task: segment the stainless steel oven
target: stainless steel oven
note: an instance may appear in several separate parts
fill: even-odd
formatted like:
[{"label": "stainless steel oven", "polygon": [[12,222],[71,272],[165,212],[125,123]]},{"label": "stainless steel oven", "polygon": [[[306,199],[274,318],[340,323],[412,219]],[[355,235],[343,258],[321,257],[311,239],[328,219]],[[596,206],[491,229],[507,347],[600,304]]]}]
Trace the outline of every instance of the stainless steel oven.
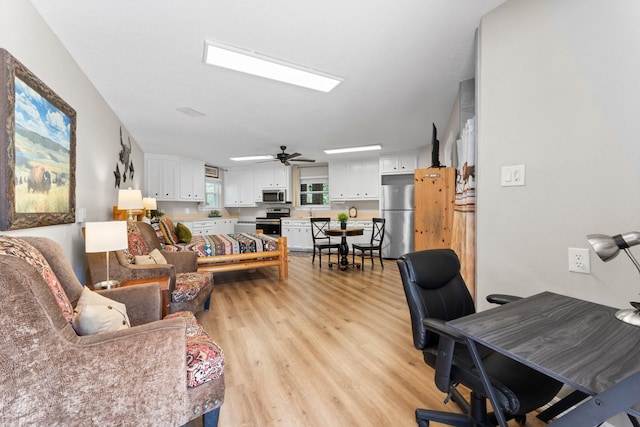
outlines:
[{"label": "stainless steel oven", "polygon": [[280,218],[286,218],[290,216],[290,208],[267,208],[266,213],[266,217],[256,217],[256,229],[261,230],[265,234],[275,236],[281,236],[281,225]]}]

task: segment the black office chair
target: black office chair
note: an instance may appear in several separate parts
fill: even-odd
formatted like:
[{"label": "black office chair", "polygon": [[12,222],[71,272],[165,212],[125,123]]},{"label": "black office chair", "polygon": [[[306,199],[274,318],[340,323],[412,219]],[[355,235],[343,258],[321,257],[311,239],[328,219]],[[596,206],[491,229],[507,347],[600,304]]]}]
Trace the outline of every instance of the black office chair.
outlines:
[{"label": "black office chair", "polygon": [[370,241],[369,243],[352,243],[352,263],[355,263],[356,250],[360,252],[362,269],[364,269],[364,261],[365,257],[370,258],[372,266],[374,265],[374,259],[373,252],[377,250],[380,263],[382,268],[384,268],[382,257],[382,251],[381,249],[384,238],[385,230],[385,218],[373,218],[373,229]]},{"label": "black office chair", "polygon": [[330,218],[326,217],[310,218],[313,243],[313,251],[312,264],[315,261],[316,251],[319,256],[319,266],[322,267],[322,251],[325,250],[328,252],[329,262],[331,262],[332,249],[336,249],[335,254],[337,257],[339,253],[340,244],[332,242],[329,236],[324,235],[324,231],[329,228]]},{"label": "black office chair", "polygon": [[[416,409],[416,421],[420,427],[427,427],[431,421],[457,426],[481,426],[496,425],[495,415],[487,413],[485,389],[463,338],[444,323],[475,312],[474,303],[461,275],[459,259],[451,249],[434,249],[404,254],[397,261],[410,311],[414,346],[423,352],[425,362],[435,369],[435,383],[438,389],[450,396],[462,410],[462,414],[423,409]],[[482,346],[477,346],[506,420],[514,418],[523,425],[527,414],[552,400],[561,388],[561,383],[516,361]],[[467,402],[455,388],[459,383],[471,389],[471,403]],[[504,302],[504,295],[497,302]]]}]

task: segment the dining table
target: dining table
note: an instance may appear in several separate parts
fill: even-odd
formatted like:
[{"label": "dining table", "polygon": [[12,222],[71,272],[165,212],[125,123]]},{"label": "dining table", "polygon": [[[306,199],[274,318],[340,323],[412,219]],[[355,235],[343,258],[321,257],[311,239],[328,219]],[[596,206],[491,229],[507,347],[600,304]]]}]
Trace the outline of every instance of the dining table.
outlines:
[{"label": "dining table", "polygon": [[[346,270],[351,264],[348,259],[349,249],[347,238],[350,237],[363,235],[364,231],[364,228],[337,228],[335,229],[326,229],[324,232],[326,236],[333,237],[340,237],[341,239],[339,250],[340,259],[338,263],[339,267],[342,271]],[[361,263],[354,263],[353,265],[357,268],[361,267]],[[333,267],[333,263],[329,262],[329,267]]]}]

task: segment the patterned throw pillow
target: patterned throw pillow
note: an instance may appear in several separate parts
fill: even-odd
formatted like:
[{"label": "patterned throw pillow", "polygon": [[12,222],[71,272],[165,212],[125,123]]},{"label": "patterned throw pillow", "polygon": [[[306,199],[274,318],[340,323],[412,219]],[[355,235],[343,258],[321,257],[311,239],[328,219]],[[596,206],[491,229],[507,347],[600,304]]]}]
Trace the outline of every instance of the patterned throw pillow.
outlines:
[{"label": "patterned throw pillow", "polygon": [[169,218],[165,218],[160,221],[160,228],[162,232],[166,244],[176,245],[179,241],[178,236],[176,235],[174,230],[174,226],[172,222]]},{"label": "patterned throw pillow", "polygon": [[135,263],[135,256],[146,255],[148,254],[148,249],[144,240],[141,235],[136,222],[131,221],[127,221],[128,248],[124,250],[125,257],[126,257],[129,264]]},{"label": "patterned throw pillow", "polygon": [[21,239],[4,236],[0,236],[0,254],[20,258],[38,270],[54,295],[56,301],[61,310],[64,317],[71,324],[73,315],[73,307],[57,277],[44,257],[36,248]]},{"label": "patterned throw pillow", "polygon": [[164,236],[160,227],[160,223],[159,222],[155,222],[151,224],[160,243],[161,247],[164,247],[165,242],[164,237]]}]

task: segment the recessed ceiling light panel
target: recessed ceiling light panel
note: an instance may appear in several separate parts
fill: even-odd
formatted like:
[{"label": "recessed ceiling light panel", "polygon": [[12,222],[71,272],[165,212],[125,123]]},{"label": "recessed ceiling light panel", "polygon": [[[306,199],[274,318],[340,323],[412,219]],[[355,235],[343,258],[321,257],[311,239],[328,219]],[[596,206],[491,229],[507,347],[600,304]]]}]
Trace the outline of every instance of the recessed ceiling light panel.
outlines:
[{"label": "recessed ceiling light panel", "polygon": [[213,65],[270,79],[324,92],[329,92],[342,82],[342,78],[323,73],[316,70],[274,58],[251,51],[215,42],[205,41],[204,60],[206,64]]},{"label": "recessed ceiling light panel", "polygon": [[272,160],[275,158],[271,155],[251,155],[253,156],[248,156],[234,157],[230,158],[230,160],[235,161],[245,161],[266,160]]},{"label": "recessed ceiling light panel", "polygon": [[349,147],[334,149],[329,149],[323,151],[327,154],[337,154],[355,152],[378,150],[381,150],[381,145],[377,144],[375,145],[361,146],[353,147]]}]

